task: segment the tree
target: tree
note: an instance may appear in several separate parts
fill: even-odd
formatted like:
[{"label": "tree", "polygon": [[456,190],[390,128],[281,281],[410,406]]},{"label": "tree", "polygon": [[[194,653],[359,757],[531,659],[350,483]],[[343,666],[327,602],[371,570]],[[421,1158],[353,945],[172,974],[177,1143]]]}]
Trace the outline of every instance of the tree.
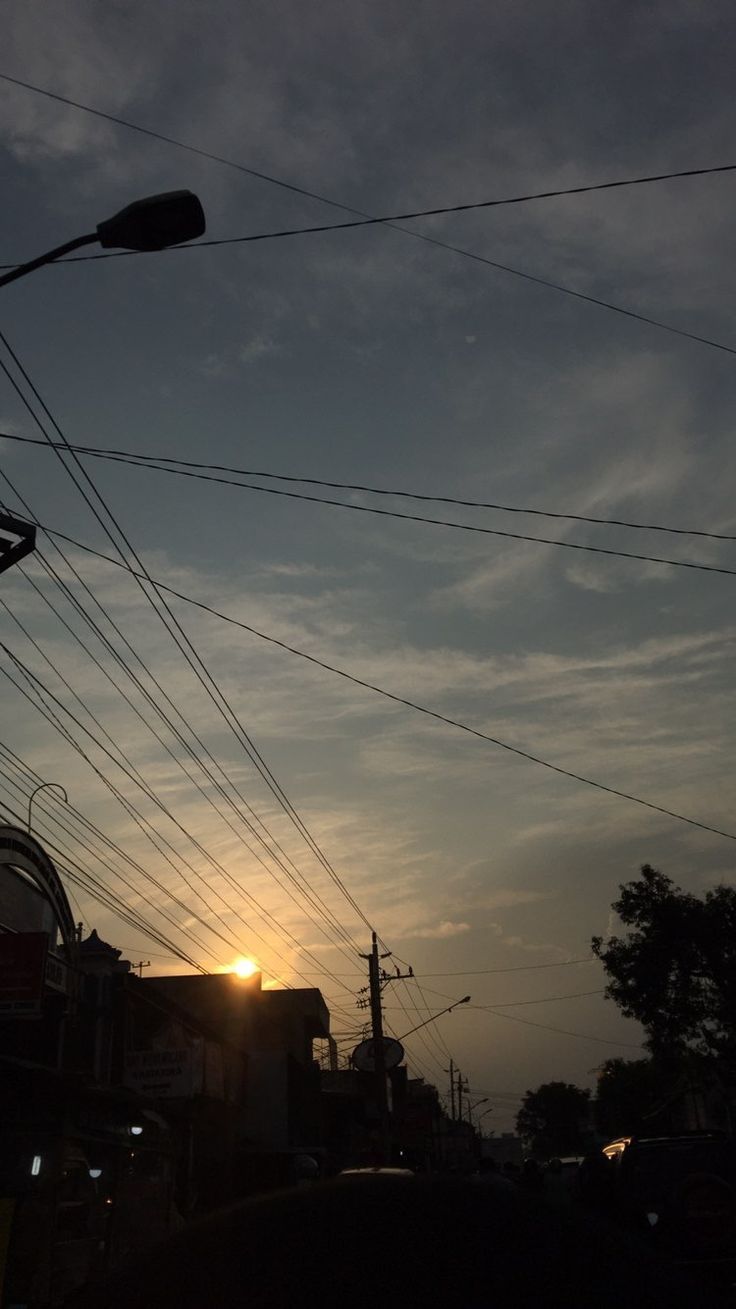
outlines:
[{"label": "tree", "polygon": [[650,1059],[632,1060],[613,1058],[600,1065],[598,1085],[594,1107],[595,1122],[599,1131],[609,1139],[624,1135],[650,1135],[669,1130],[669,1111],[673,1090],[673,1068]]},{"label": "tree", "polygon": [[736,1074],[736,887],[720,885],[700,898],[682,891],[666,876],[649,865],[642,866],[640,879],[620,886],[620,898],[611,906],[630,930],[625,937],[592,938],[592,951],[603,963],[609,979],[605,994],[615,1001],[625,1015],[637,1019],[646,1030],[646,1045],[656,1057],[673,1057],[691,1054],[709,1059],[732,1077]]},{"label": "tree", "polygon": [[539,1086],[536,1091],[527,1091],[516,1117],[517,1131],[530,1148],[533,1155],[543,1158],[580,1154],[585,1147],[586,1130],[588,1125],[590,1092],[571,1084],[553,1081]]}]

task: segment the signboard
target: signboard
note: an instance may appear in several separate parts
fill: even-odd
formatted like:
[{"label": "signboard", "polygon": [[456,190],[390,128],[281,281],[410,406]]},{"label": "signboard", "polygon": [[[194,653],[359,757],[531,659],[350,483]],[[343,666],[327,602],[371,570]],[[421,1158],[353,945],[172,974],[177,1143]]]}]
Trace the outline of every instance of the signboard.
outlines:
[{"label": "signboard", "polygon": [[126,1086],[143,1094],[158,1098],[189,1098],[202,1090],[202,1068],[201,1049],[191,1046],[178,1048],[129,1051],[125,1058],[124,1081]]},{"label": "signboard", "polygon": [[55,955],[49,952],[46,957],[45,972],[45,984],[47,988],[65,993],[68,989],[68,969],[66,963]]},{"label": "signboard", "polygon": [[44,985],[48,943],[48,935],[42,932],[28,933],[2,932],[0,936],[0,1017],[10,1017],[37,1016],[40,1012]]},{"label": "signboard", "polygon": [[[355,1067],[363,1072],[376,1072],[375,1051],[376,1042],[369,1038],[356,1046],[352,1055],[352,1061]],[[404,1057],[404,1048],[397,1039],[383,1037],[384,1067],[388,1071],[398,1066]]]}]

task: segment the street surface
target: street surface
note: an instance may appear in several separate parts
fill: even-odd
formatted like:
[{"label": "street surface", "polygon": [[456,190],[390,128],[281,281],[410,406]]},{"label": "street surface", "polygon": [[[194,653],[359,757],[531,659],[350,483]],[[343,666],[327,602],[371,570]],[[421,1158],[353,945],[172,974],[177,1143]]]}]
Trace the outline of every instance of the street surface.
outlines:
[{"label": "street surface", "polygon": [[230,1309],[244,1303],[251,1309],[292,1309],[305,1304],[358,1307],[390,1302],[410,1307],[436,1305],[445,1298],[458,1309],[512,1309],[535,1305],[562,1309],[627,1309],[664,1304],[670,1309],[725,1303],[705,1293],[702,1281],[678,1269],[674,1274],[624,1233],[601,1220],[590,1220],[576,1208],[482,1181],[413,1177],[344,1177],[334,1181],[245,1202],[185,1230],[107,1286],[91,1289],[70,1301],[78,1309],[204,1309]]}]

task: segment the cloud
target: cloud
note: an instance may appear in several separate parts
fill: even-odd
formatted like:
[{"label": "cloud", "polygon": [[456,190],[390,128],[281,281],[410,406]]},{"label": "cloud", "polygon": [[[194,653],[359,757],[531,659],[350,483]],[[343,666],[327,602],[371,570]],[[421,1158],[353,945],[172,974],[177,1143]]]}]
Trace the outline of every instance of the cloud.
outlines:
[{"label": "cloud", "polygon": [[471,924],[464,922],[453,922],[449,920],[443,920],[439,924],[404,930],[401,939],[422,939],[439,940],[448,939],[462,934],[471,930]]},{"label": "cloud", "polygon": [[238,349],[238,358],[241,363],[249,366],[268,356],[279,353],[281,349],[274,336],[267,332],[256,332]]},{"label": "cloud", "polygon": [[[718,352],[381,227],[52,270],[27,287],[43,298],[45,387],[78,439],[203,458],[283,472],[520,506],[730,531],[734,522],[731,364]],[[734,120],[726,5],[703,16],[683,0],[592,31],[587,5],[429,3],[421,15],[395,6],[295,5],[246,11],[236,0],[217,0],[208,25],[192,0],[161,6],[8,0],[6,67],[21,76],[369,212],[510,195],[729,156]],[[157,576],[296,647],[570,769],[727,828],[731,806],[733,631],[725,601],[728,579],[383,519],[90,464],[121,522]],[[392,942],[408,934],[414,964],[454,971],[578,957],[620,883],[649,858],[689,887],[734,874],[726,841],[555,774],[371,694],[173,599],[171,603],[239,718],[367,915]],[[116,780],[174,846],[171,867],[84,762],[6,685],[2,733],[142,865],[135,892],[151,892],[150,875],[183,898],[214,962],[233,957],[204,898],[224,915],[228,932],[283,976],[318,968],[239,895],[253,894],[348,987],[357,968],[353,950],[329,945],[314,912],[270,855],[264,868],[242,842],[254,837],[59,593],[48,593],[143,712],[140,720],[13,569],[2,594],[86,705],[84,709],[4,615],[5,639],[91,727],[90,708],[191,835],[181,832],[117,769]],[[422,220],[422,233],[728,344],[731,288],[729,179],[711,177]],[[12,88],[1,86],[3,137],[11,159],[8,259],[56,243],[142,193],[187,185],[201,193],[213,238],[330,221],[324,204]],[[366,926],[297,833],[130,580],[76,553],[82,574],[223,771],[214,775],[236,804],[240,793],[364,950]],[[557,1076],[587,1084],[588,1046],[504,1023],[492,1051],[517,1087]],[[12,459],[38,519],[97,544],[97,529],[46,455],[19,448]],[[658,554],[669,537],[455,506],[446,516],[477,525]],[[459,1062],[483,1071],[487,1016],[459,1013]],[[680,95],[694,40],[709,69],[707,98]],[[730,545],[676,540],[682,558],[726,562]],[[77,845],[92,872],[118,886],[123,863]],[[114,941],[123,928],[80,893],[84,911]],[[589,1031],[617,1036],[616,1020],[591,1002]],[[148,731],[148,718],[205,790],[204,796]],[[31,340],[38,314],[26,295],[20,332]],[[107,624],[104,629],[139,676],[147,676]],[[519,997],[524,973],[511,973],[505,1000]],[[35,809],[40,821],[57,803],[40,795]],[[221,897],[267,939],[258,943]],[[229,870],[229,884],[194,842]]]}]

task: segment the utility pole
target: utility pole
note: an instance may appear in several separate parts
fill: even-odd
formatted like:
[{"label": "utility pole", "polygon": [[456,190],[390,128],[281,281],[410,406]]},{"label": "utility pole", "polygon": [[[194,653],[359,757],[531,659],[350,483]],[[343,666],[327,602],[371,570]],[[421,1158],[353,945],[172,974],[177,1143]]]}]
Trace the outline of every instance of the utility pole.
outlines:
[{"label": "utility pole", "polygon": [[372,935],[372,945],[371,954],[360,956],[368,960],[369,970],[369,985],[375,1081],[379,1120],[379,1149],[384,1163],[388,1161],[390,1148],[389,1133],[389,1121],[381,995],[381,976],[380,959],[389,955],[379,955],[376,931]]},{"label": "utility pole", "polygon": [[463,1122],[463,1106],[462,1108],[463,1091],[469,1089],[469,1084],[467,1079],[463,1080],[462,1076],[458,1070],[457,1092],[458,1090],[458,1117],[459,1121]]},{"label": "utility pole", "polygon": [[450,1062],[449,1072],[450,1084],[450,1094],[451,1120],[455,1121],[456,1116],[455,1107],[455,1066],[451,1057]]},{"label": "utility pole", "polygon": [[141,979],[142,977],[144,968],[151,966],[151,961],[146,961],[140,960],[132,965],[134,970],[138,970],[138,974]]}]

